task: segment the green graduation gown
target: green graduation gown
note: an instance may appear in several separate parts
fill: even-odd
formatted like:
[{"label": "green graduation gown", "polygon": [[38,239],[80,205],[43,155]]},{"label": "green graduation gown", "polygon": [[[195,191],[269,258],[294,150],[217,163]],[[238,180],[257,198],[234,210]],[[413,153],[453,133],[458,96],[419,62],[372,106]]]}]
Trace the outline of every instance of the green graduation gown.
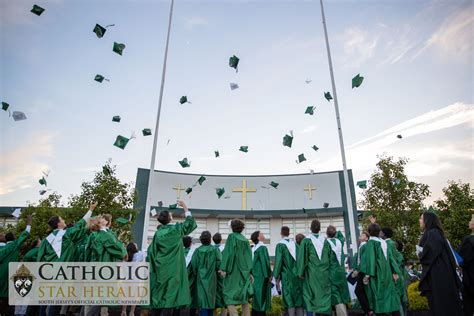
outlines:
[{"label": "green graduation gown", "polygon": [[272,275],[270,264],[270,260],[267,247],[260,242],[252,249],[253,258],[253,262],[252,273],[254,280],[253,286],[254,288],[254,294],[252,302],[252,310],[263,312],[271,310],[271,290],[272,284],[270,279]]},{"label": "green graduation gown", "polygon": [[[76,256],[77,244],[81,242],[87,236],[88,228],[84,219],[81,220],[71,227],[65,230],[61,230],[57,229],[53,231],[49,236],[42,241],[38,253],[37,262],[73,262],[76,260]],[[61,251],[59,256],[55,251],[48,240],[51,236],[51,234],[55,236],[62,233]]]},{"label": "green graduation gown", "polygon": [[119,241],[113,234],[106,230],[98,230],[100,231],[93,232],[92,235],[90,247],[87,251],[90,251],[90,262],[113,262],[122,261],[126,254],[126,250],[122,242]]},{"label": "green graduation gown", "polygon": [[218,271],[221,261],[221,255],[220,250],[211,245],[202,245],[194,251],[190,265],[190,269],[194,278],[194,286],[192,292],[192,297],[195,299],[197,308],[206,309],[214,309],[216,305],[217,282],[218,278]]},{"label": "green graduation gown", "polygon": [[[296,257],[297,249],[299,248],[294,241],[287,238],[285,238],[277,244],[275,252],[275,261],[273,275],[275,278],[281,280],[282,295],[284,308],[286,310],[290,308],[298,308],[303,306],[302,291],[302,280],[297,276]],[[293,256],[290,252],[289,248],[295,247]],[[290,245],[288,248],[287,244]]]},{"label": "green graduation gown", "polygon": [[25,230],[21,234],[16,240],[11,241],[7,243],[4,247],[0,248],[0,297],[8,297],[8,270],[10,262],[19,262],[19,252],[22,245],[25,242],[29,235],[29,232]]},{"label": "green graduation gown", "polygon": [[151,302],[150,306],[153,308],[174,308],[184,306],[191,304],[190,290],[182,240],[183,236],[190,234],[197,226],[193,217],[189,216],[181,223],[163,225],[156,231],[152,241],[148,248],[147,255],[147,260],[150,264],[150,272]]},{"label": "green graduation gown", "polygon": [[[223,288],[223,278],[222,278],[219,273],[217,276],[217,281],[216,300],[216,304],[215,302],[216,308],[220,308],[225,307],[225,305],[223,299],[223,292],[222,294]],[[222,251],[223,249],[220,244],[218,244],[213,246],[217,249],[218,249],[221,254],[221,259],[222,257]]]},{"label": "green graduation gown", "polygon": [[330,270],[330,262],[331,248],[327,240],[317,234],[312,234],[302,240],[297,255],[297,275],[303,277],[303,301],[305,310],[316,313],[331,314],[331,293]]},{"label": "green graduation gown", "polygon": [[39,247],[34,247],[34,248],[28,251],[23,257],[23,261],[26,262],[36,262],[37,260],[38,253],[39,251]]},{"label": "green graduation gown", "polygon": [[346,304],[350,302],[350,296],[346,277],[345,264],[345,257],[343,249],[345,238],[339,230],[335,238],[328,238],[331,248],[331,265],[330,269],[331,289],[331,301],[333,306],[340,304]]},{"label": "green graduation gown", "polygon": [[250,298],[253,294],[253,290],[250,278],[252,267],[252,256],[249,242],[242,234],[233,232],[228,236],[222,256],[222,260],[220,270],[226,272],[226,276],[223,281],[223,292],[224,302],[226,306],[233,305],[247,304]]},{"label": "green graduation gown", "polygon": [[404,261],[403,254],[399,252],[396,248],[395,242],[390,239],[386,239],[387,244],[391,253],[392,253],[392,257],[396,264],[399,270],[398,275],[399,277],[395,284],[396,289],[400,298],[401,303],[405,304],[408,302],[407,291],[405,286]]},{"label": "green graduation gown", "polygon": [[369,282],[365,287],[371,309],[377,314],[388,313],[399,311],[400,304],[400,300],[394,284],[392,273],[397,273],[399,269],[394,266],[394,262],[388,245],[385,254],[382,245],[383,241],[378,238],[370,237],[370,239],[365,245],[365,250],[360,259],[359,271],[370,277]]}]

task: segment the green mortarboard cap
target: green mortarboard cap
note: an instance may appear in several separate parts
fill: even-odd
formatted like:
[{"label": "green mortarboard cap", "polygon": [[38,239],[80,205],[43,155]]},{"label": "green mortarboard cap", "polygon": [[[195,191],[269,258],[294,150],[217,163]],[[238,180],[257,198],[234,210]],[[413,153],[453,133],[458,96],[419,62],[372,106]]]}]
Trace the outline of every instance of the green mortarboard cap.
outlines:
[{"label": "green mortarboard cap", "polygon": [[45,11],[45,9],[35,4],[34,6],[33,4],[33,7],[30,12],[31,12],[39,16]]},{"label": "green mortarboard cap", "polygon": [[325,98],[329,101],[333,99],[333,98],[330,92],[325,92],[327,93],[324,93]]},{"label": "green mortarboard cap", "polygon": [[358,181],[356,184],[359,188],[364,189],[368,188],[367,187],[367,181],[365,180],[360,180],[362,181]]},{"label": "green mortarboard cap", "polygon": [[113,51],[120,55],[122,55],[123,51],[125,48],[126,47],[125,44],[114,42],[113,49]]},{"label": "green mortarboard cap", "polygon": [[233,90],[240,88],[238,87],[240,86],[236,83],[230,83],[230,89]]},{"label": "green mortarboard cap", "polygon": [[129,221],[129,219],[122,217],[120,217],[115,220],[115,221],[120,224],[127,224]]},{"label": "green mortarboard cap", "polygon": [[215,156],[216,158],[220,156],[219,151],[215,151]]},{"label": "green mortarboard cap", "polygon": [[94,79],[96,81],[100,83],[102,83],[105,78],[103,76],[99,74],[97,74]]},{"label": "green mortarboard cap", "polygon": [[359,75],[361,74],[357,74],[352,80],[352,88],[357,87],[359,87],[362,83],[364,79],[365,78]]},{"label": "green mortarboard cap", "polygon": [[283,138],[283,145],[291,148],[293,139],[293,136],[291,135],[286,134]]},{"label": "green mortarboard cap", "polygon": [[169,204],[169,209],[176,209],[177,208],[177,204],[171,204],[170,206]]},{"label": "green mortarboard cap", "polygon": [[106,28],[105,28],[98,24],[96,24],[93,30],[93,31],[97,36],[98,38],[102,38],[104,35],[106,31]]},{"label": "green mortarboard cap", "polygon": [[223,188],[216,188],[216,193],[218,196],[218,198],[222,198],[220,197],[225,193],[225,189]]},{"label": "green mortarboard cap", "polygon": [[329,203],[325,202],[323,205],[324,208],[328,208],[329,207]]},{"label": "green mortarboard cap", "polygon": [[315,107],[313,106],[308,106],[306,109],[305,114],[313,115],[314,113],[314,111]]},{"label": "green mortarboard cap", "polygon": [[183,160],[179,161],[179,163],[183,168],[190,167],[190,161],[189,163],[187,158],[183,158]]},{"label": "green mortarboard cap", "polygon": [[181,105],[182,104],[189,102],[188,101],[187,96],[182,96],[179,101]]},{"label": "green mortarboard cap", "polygon": [[248,151],[248,146],[240,146],[239,151],[241,151],[247,153]]},{"label": "green mortarboard cap", "polygon": [[129,141],[129,138],[123,137],[125,136],[118,135],[114,144],[114,146],[119,147],[117,148],[123,149],[125,148]]},{"label": "green mortarboard cap", "polygon": [[143,136],[148,136],[152,135],[151,129],[147,128],[143,129],[142,132]]},{"label": "green mortarboard cap", "polygon": [[313,149],[316,151],[320,150],[319,149],[316,145],[313,145],[312,148]]},{"label": "green mortarboard cap", "polygon": [[238,70],[238,64],[240,59],[237,56],[233,55],[233,56],[229,58],[229,65],[231,68],[235,68],[237,72]]},{"label": "green mortarboard cap", "polygon": [[7,111],[9,107],[9,104],[5,102],[2,102],[2,110]]},{"label": "green mortarboard cap", "polygon": [[202,184],[206,179],[206,177],[202,176],[198,179],[198,181],[199,185],[203,185]]},{"label": "green mortarboard cap", "polygon": [[278,186],[280,184],[273,181],[270,182],[272,183],[268,184],[276,189]]},{"label": "green mortarboard cap", "polygon": [[402,139],[402,135],[400,134],[396,136],[398,137],[396,138]]},{"label": "green mortarboard cap", "polygon": [[39,194],[42,195],[43,195],[48,191],[46,190],[39,190]]},{"label": "green mortarboard cap", "polygon": [[190,194],[191,193],[193,189],[190,187],[189,187],[184,191],[188,194]]},{"label": "green mortarboard cap", "polygon": [[163,206],[163,202],[162,201],[158,201],[158,207],[162,207]]},{"label": "green mortarboard cap", "polygon": [[296,162],[300,163],[304,161],[306,161],[306,157],[305,159],[303,152],[302,154],[298,155],[298,161]]},{"label": "green mortarboard cap", "polygon": [[112,121],[115,122],[120,122],[121,121],[121,117],[117,115],[118,116],[113,116]]},{"label": "green mortarboard cap", "polygon": [[42,185],[43,185],[47,186],[47,182],[45,178],[43,177],[39,180],[39,184]]},{"label": "green mortarboard cap", "polygon": [[111,168],[107,165],[104,165],[102,168],[104,174],[106,175],[110,175],[112,172]]},{"label": "green mortarboard cap", "polygon": [[14,121],[18,121],[25,120],[27,119],[26,115],[22,112],[18,111],[13,111],[12,116],[14,120]]}]

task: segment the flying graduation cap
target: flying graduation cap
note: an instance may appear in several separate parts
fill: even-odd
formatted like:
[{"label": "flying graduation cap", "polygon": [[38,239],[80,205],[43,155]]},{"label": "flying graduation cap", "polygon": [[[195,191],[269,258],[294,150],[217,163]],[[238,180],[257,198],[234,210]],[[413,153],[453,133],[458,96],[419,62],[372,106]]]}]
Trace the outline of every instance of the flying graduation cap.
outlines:
[{"label": "flying graduation cap", "polygon": [[123,150],[126,146],[128,143],[130,139],[120,135],[118,135],[115,142],[114,141],[114,146],[115,146]]},{"label": "flying graduation cap", "polygon": [[240,146],[239,151],[241,151],[247,153],[248,151],[248,146]]},{"label": "flying graduation cap", "polygon": [[129,223],[129,222],[131,219],[131,213],[130,216],[128,219],[123,217],[120,217],[115,220],[118,223],[124,225],[128,223]]},{"label": "flying graduation cap", "polygon": [[183,158],[183,160],[179,161],[179,165],[180,164],[182,168],[190,167],[190,160],[189,163],[187,158]]},{"label": "flying graduation cap", "polygon": [[184,191],[188,194],[190,194],[191,193],[193,189],[190,187],[189,187]]},{"label": "flying graduation cap", "polygon": [[35,4],[34,4],[30,12],[34,13],[35,15],[40,16],[45,10],[45,9]]},{"label": "flying graduation cap", "polygon": [[21,213],[21,208],[17,208],[12,212],[12,216],[13,216],[18,219],[20,217]]},{"label": "flying graduation cap", "polygon": [[273,181],[271,181],[271,183],[269,185],[275,188],[276,190],[277,188],[279,184],[280,183],[277,183]]},{"label": "flying graduation cap", "polygon": [[181,105],[182,104],[187,103],[192,103],[188,101],[187,96],[182,96],[179,101]]},{"label": "flying graduation cap", "polygon": [[13,111],[12,116],[15,122],[16,121],[26,120],[27,118],[24,112],[18,111]]},{"label": "flying graduation cap", "polygon": [[98,24],[96,24],[93,30],[93,31],[99,39],[103,37],[105,33],[107,28],[111,26],[115,26],[114,24],[108,25],[104,27]]},{"label": "flying graduation cap", "polygon": [[39,193],[41,196],[45,194],[48,190],[41,189],[43,190],[39,190]]},{"label": "flying graduation cap", "polygon": [[356,87],[357,88],[361,85],[364,79],[365,78],[359,75],[361,74],[357,74],[352,80],[352,88]]},{"label": "flying graduation cap", "polygon": [[324,96],[327,100],[327,101],[331,102],[329,101],[333,99],[333,98],[330,92],[326,92],[325,91]]},{"label": "flying graduation cap", "polygon": [[401,134],[397,135],[398,140],[399,139],[402,139],[403,138]]},{"label": "flying graduation cap", "polygon": [[306,79],[305,82],[307,84],[311,83],[313,81],[310,79]]},{"label": "flying graduation cap", "polygon": [[316,151],[320,150],[318,149],[320,148],[315,145],[314,144],[311,148]]},{"label": "flying graduation cap", "polygon": [[206,177],[204,176],[200,176],[200,177],[197,182],[200,184],[198,185],[202,185],[202,184],[206,179]]},{"label": "flying graduation cap", "polygon": [[143,129],[142,132],[143,136],[148,136],[152,135],[151,129],[147,128]]},{"label": "flying graduation cap", "polygon": [[171,204],[170,206],[169,204],[169,209],[177,209],[177,204]]},{"label": "flying graduation cap", "polygon": [[9,104],[5,102],[1,102],[2,106],[2,110],[7,111],[10,105]]},{"label": "flying graduation cap", "polygon": [[47,182],[45,178],[46,177],[42,177],[42,178],[38,180],[40,181],[38,181],[40,185],[42,185],[47,186]]},{"label": "flying graduation cap", "polygon": [[229,66],[232,68],[236,69],[236,72],[238,72],[238,64],[240,59],[236,56],[234,55],[229,58]]},{"label": "flying graduation cap", "polygon": [[99,74],[97,74],[94,78],[94,80],[100,83],[101,83],[105,80],[106,81],[110,81],[110,80]]},{"label": "flying graduation cap", "polygon": [[287,133],[283,138],[283,146],[286,146],[291,148],[293,139],[293,134],[291,131],[289,136]]},{"label": "flying graduation cap", "polygon": [[122,56],[123,51],[125,48],[126,47],[125,44],[121,43],[114,42],[113,47],[113,51],[118,54]]},{"label": "flying graduation cap", "polygon": [[121,121],[121,117],[117,115],[118,116],[113,116],[112,120],[113,122],[117,122],[117,123]]},{"label": "flying graduation cap", "polygon": [[215,152],[214,150],[215,156],[217,159],[220,155],[219,151],[217,149]]},{"label": "flying graduation cap", "polygon": [[356,184],[359,188],[364,189],[368,188],[367,187],[367,180],[360,180],[362,181],[358,181]]},{"label": "flying graduation cap", "polygon": [[306,159],[303,153],[299,155],[298,154],[298,158],[297,163],[302,163],[300,162],[306,161]]},{"label": "flying graduation cap", "polygon": [[220,199],[225,192],[225,190],[222,186],[222,188],[216,188],[216,193],[219,199]]},{"label": "flying graduation cap", "polygon": [[236,83],[230,83],[230,88],[231,90],[235,90],[239,88],[239,85]]},{"label": "flying graduation cap", "polygon": [[325,202],[323,205],[324,208],[328,208],[329,207],[329,203]]},{"label": "flying graduation cap", "polygon": [[308,106],[306,109],[305,114],[313,115],[314,113],[314,111],[316,107],[314,106]]}]

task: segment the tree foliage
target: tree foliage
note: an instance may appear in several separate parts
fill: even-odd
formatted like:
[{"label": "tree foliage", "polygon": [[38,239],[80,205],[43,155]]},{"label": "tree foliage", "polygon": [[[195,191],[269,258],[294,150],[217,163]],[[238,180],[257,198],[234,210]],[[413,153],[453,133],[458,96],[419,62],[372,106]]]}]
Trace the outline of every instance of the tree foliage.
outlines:
[{"label": "tree foliage", "polygon": [[368,214],[376,216],[378,222],[382,227],[386,226],[392,228],[394,232],[393,239],[400,240],[404,245],[404,249],[403,254],[406,259],[415,258],[415,247],[420,236],[420,230],[418,221],[420,214],[423,210],[423,200],[430,195],[429,187],[425,184],[410,181],[405,173],[405,169],[408,159],[404,158],[400,158],[396,161],[393,157],[379,156],[379,160],[376,165],[376,169],[369,179],[367,188],[363,193],[363,198],[360,203],[362,207],[369,211]]},{"label": "tree foliage", "polygon": [[469,222],[473,213],[474,207],[474,192],[471,188],[469,183],[449,181],[448,186],[443,189],[444,197],[436,201],[435,202],[435,206],[446,233],[448,239],[455,248],[458,247],[464,236],[469,235],[471,232],[469,228]]}]

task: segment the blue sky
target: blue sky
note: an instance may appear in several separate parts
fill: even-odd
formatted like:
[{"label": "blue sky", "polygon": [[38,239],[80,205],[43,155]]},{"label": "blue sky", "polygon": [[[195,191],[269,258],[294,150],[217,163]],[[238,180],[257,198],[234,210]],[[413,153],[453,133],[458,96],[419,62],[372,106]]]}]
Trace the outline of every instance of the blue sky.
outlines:
[{"label": "blue sky", "polygon": [[[38,200],[40,187],[37,181],[43,171],[50,170],[48,187],[66,196],[79,192],[81,182],[90,178],[109,157],[117,165],[120,179],[134,182],[138,167],[149,168],[153,138],[140,136],[142,128],[154,128],[160,83],[169,1],[48,1],[0,0],[0,98],[29,117],[26,121],[14,122],[5,111],[0,115],[0,205],[21,205]],[[333,106],[322,97],[331,87],[318,1],[178,1],[175,6],[158,144],[156,169],[211,174],[280,174],[341,169],[337,131]],[[325,7],[349,167],[353,169],[357,180],[367,178],[374,169],[378,153],[410,158],[407,171],[411,179],[429,184],[433,193],[427,203],[439,197],[448,180],[461,180],[473,184],[473,41],[474,9],[471,1],[325,1]],[[122,151],[112,145],[118,134],[129,136],[133,130],[138,136]],[[114,24],[100,40],[91,32],[95,24]],[[228,57],[235,54],[241,58],[238,74],[228,67]],[[282,137],[292,129],[295,136],[292,149],[282,146]],[[366,77],[360,89],[351,89],[351,78],[358,73]],[[111,51],[114,40],[127,44],[122,57]],[[47,10],[39,17],[29,12],[35,2]],[[178,163],[184,156],[191,160],[191,168],[182,169]],[[314,116],[303,115],[308,104],[318,107]],[[100,73],[111,81],[100,84],[92,79]],[[296,165],[295,158],[303,152],[309,161]],[[178,100],[185,94],[192,103],[180,105]],[[248,155],[237,151],[240,145],[249,145]],[[238,82],[240,89],[230,91],[229,82]],[[110,121],[115,114],[123,118],[119,124]],[[219,159],[213,158],[216,148],[222,153]],[[315,144],[321,149],[317,153],[309,147]],[[397,134],[405,135],[402,141],[395,138]]]}]

